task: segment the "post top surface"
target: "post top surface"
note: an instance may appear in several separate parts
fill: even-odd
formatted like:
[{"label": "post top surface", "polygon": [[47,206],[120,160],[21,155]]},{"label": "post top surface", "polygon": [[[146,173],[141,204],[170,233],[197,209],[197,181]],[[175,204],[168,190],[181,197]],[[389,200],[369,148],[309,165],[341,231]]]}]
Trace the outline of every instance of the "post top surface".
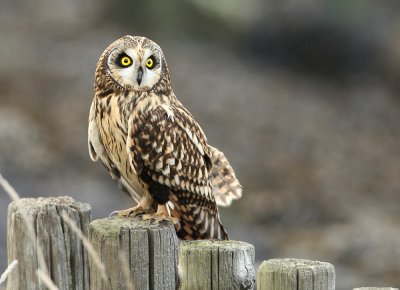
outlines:
[{"label": "post top surface", "polygon": [[303,259],[287,258],[283,258],[285,259],[273,259],[267,260],[262,262],[259,269],[262,270],[268,270],[274,271],[277,269],[293,269],[316,268],[327,268],[334,269],[334,266],[331,264],[326,262],[314,261]]},{"label": "post top surface", "polygon": [[22,198],[18,200],[11,202],[9,206],[9,210],[16,210],[19,208],[23,208],[29,210],[29,209],[34,210],[51,205],[58,206],[65,206],[74,208],[78,209],[82,211],[90,211],[91,207],[88,203],[84,203],[76,201],[70,196],[61,196],[57,197],[49,197],[27,198]]}]

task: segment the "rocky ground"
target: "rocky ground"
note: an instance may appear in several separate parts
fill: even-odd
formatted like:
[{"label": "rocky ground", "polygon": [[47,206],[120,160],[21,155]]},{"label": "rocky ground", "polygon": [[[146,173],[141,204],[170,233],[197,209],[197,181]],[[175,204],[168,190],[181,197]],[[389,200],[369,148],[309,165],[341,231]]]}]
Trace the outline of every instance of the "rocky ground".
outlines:
[{"label": "rocky ground", "polygon": [[[365,285],[400,285],[400,152],[399,139],[400,127],[399,78],[400,74],[399,3],[388,0],[383,7],[372,1],[280,1],[253,1],[253,5],[244,9],[238,1],[232,1],[230,6],[206,5],[196,1],[170,1],[166,5],[152,0],[138,6],[126,1],[52,1],[43,1],[39,5],[26,1],[0,2],[0,171],[15,187],[22,196],[70,195],[92,205],[94,218],[103,217],[113,210],[124,208],[131,200],[116,187],[100,164],[92,163],[87,153],[87,118],[92,96],[94,70],[99,55],[109,43],[125,34],[139,34],[151,37],[162,46],[168,62],[176,95],[185,104],[202,126],[210,142],[226,153],[244,187],[244,197],[230,208],[221,209],[222,219],[232,238],[255,244],[257,261],[279,257],[297,257],[332,262],[337,270],[337,289],[349,289]],[[9,197],[0,193],[0,273],[6,266],[6,214]]]}]

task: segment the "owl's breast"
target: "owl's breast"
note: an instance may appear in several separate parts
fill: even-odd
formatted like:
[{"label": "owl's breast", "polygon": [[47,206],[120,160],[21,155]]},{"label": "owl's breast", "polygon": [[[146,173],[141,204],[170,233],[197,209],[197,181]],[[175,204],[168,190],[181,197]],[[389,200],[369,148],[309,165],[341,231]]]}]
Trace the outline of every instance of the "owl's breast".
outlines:
[{"label": "owl's breast", "polygon": [[104,150],[107,156],[106,161],[101,157],[103,163],[110,163],[109,168],[115,177],[120,179],[120,183],[132,196],[137,201],[145,192],[144,188],[137,175],[134,171],[131,166],[126,148],[127,133],[126,120],[119,107],[117,101],[117,97],[113,96],[100,101],[98,105],[98,112],[96,120],[99,129],[100,137],[104,146]]}]

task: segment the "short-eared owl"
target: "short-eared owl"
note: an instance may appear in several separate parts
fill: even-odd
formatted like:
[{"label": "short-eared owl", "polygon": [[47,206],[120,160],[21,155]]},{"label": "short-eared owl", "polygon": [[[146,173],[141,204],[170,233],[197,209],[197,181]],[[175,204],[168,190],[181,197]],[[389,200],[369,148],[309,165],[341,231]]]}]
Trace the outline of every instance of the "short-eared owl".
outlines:
[{"label": "short-eared owl", "polygon": [[134,36],[124,36],[111,44],[101,55],[97,65],[95,76],[95,95],[90,109],[88,135],[89,152],[93,161],[100,159],[112,176],[133,198],[137,203],[136,207],[115,212],[122,217],[139,213],[154,214],[160,218],[170,218],[176,222],[178,236],[183,239],[229,239],[220,221],[217,205],[226,206],[234,199],[241,197],[242,190],[233,170],[223,153],[208,144],[204,133],[193,117],[176,97],[172,89],[168,68],[161,48],[154,42],[144,37]]}]

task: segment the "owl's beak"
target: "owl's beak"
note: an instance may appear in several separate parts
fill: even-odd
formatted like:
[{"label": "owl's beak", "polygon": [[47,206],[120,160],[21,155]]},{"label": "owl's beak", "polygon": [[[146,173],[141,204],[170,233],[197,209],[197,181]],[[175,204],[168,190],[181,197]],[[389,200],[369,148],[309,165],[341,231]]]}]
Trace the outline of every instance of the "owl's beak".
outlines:
[{"label": "owl's beak", "polygon": [[140,86],[142,80],[143,72],[143,71],[142,67],[139,67],[138,69],[137,76],[136,80],[139,86]]}]

